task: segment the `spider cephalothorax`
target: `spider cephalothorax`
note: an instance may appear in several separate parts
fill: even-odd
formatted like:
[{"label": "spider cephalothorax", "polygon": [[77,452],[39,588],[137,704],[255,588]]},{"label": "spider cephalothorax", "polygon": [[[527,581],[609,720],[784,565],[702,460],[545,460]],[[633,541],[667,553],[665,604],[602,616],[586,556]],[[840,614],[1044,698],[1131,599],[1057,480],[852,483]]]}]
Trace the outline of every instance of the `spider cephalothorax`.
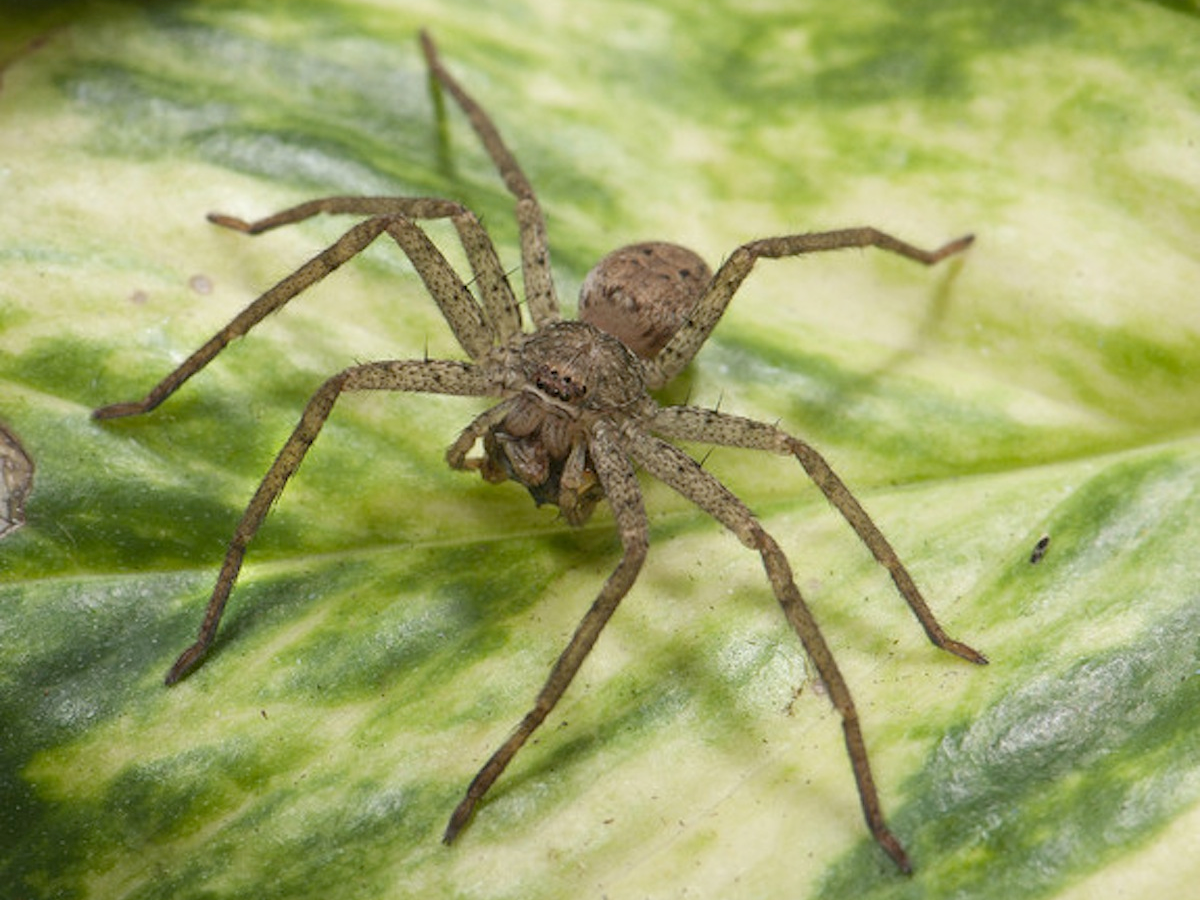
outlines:
[{"label": "spider cephalothorax", "polygon": [[604,495],[588,452],[587,437],[599,416],[608,416],[617,421],[641,411],[650,400],[637,361],[622,342],[586,322],[556,322],[521,340],[515,356],[524,382],[520,390],[508,404],[505,416],[482,436],[486,457],[478,462],[484,478],[493,483],[511,479],[525,486],[538,504],[556,504],[571,525],[583,525]]},{"label": "spider cephalothorax", "polygon": [[[149,412],[213,359],[226,345],[387,233],[407,255],[470,361],[432,359],[390,360],[357,364],[329,378],[314,394],[247,507],[233,535],[196,641],[179,656],[165,679],[171,685],[195,669],[211,646],[249,543],[317,436],[343,391],[412,391],[499,398],[464,429],[445,454],[453,469],[477,469],[489,481],[514,480],[527,488],[536,502],[557,505],[570,525],[582,525],[602,498],[610,502],[623,554],[556,663],[530,711],[474,778],[444,831],[446,843],[457,837],[490,787],[561,697],[641,569],[650,536],[635,466],[668,485],[717,520],[760,556],[773,592],[842,718],[845,740],[867,823],[875,839],[906,872],[908,856],[883,819],[853,699],[831,651],[799,592],[783,551],[742,501],[672,442],[682,440],[793,456],[888,572],[934,644],[972,662],[987,662],[977,651],[945,635],[890,543],[819,453],[803,441],[772,425],[693,406],[659,406],[647,392],[665,386],[694,358],[756,262],[848,247],[877,247],[930,266],[970,245],[970,235],[928,252],[870,227],[760,239],[738,247],[714,274],[692,250],[661,242],[630,245],[604,257],[584,281],[578,322],[560,320],[542,214],[532,188],[488,117],[442,65],[427,34],[421,40],[433,82],[450,92],[467,116],[516,201],[527,324],[495,249],[475,215],[453,200],[407,197],[329,197],[297,206],[256,222],[212,214],[215,223],[254,235],[322,213],[365,216],[339,240],[257,299],[141,399],[96,409],[99,420]],[[457,231],[472,269],[474,294],[417,223],[448,218]],[[483,456],[469,454],[481,442]]]}]

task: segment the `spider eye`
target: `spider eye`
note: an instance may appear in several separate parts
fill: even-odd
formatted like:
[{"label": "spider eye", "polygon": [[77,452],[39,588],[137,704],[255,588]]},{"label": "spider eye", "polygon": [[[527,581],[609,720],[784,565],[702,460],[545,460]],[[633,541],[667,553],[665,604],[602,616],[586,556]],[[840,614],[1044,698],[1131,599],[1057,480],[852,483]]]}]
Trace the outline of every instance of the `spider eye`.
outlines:
[{"label": "spider eye", "polygon": [[532,381],[538,389],[558,399],[568,402],[579,402],[587,393],[587,388],[585,384],[575,381],[569,373],[561,372],[557,367],[542,365],[534,374]]}]

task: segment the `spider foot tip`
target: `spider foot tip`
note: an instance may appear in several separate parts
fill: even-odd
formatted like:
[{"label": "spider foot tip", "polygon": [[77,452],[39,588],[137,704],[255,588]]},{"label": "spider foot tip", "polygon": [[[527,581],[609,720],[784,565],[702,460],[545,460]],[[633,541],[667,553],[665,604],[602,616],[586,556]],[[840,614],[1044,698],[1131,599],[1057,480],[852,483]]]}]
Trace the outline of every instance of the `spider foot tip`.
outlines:
[{"label": "spider foot tip", "polygon": [[167,673],[164,679],[164,684],[169,687],[174,685],[186,677],[195,669],[202,659],[207,648],[208,647],[198,644],[190,647],[182,653]]},{"label": "spider foot tip", "polygon": [[882,848],[893,861],[902,874],[908,876],[913,874],[913,867],[906,851],[897,838],[890,831],[886,831],[876,835],[876,839]]},{"label": "spider foot tip", "polygon": [[213,212],[208,214],[206,218],[210,222],[219,226],[246,233],[252,233],[253,229],[249,223],[240,218],[220,213]]},{"label": "spider foot tip", "polygon": [[955,641],[946,648],[959,657],[977,665],[985,665],[989,664],[989,660],[986,655],[965,644]]},{"label": "spider foot tip", "polygon": [[448,846],[453,844],[469,820],[474,808],[474,804],[469,798],[465,798],[459,805],[452,814],[444,832],[442,839],[443,844]]},{"label": "spider foot tip", "polygon": [[972,246],[975,241],[975,236],[972,232],[951,241],[934,253],[934,261],[938,261],[964,252]]},{"label": "spider foot tip", "polygon": [[135,402],[123,402],[100,407],[93,409],[90,417],[95,420],[100,421],[131,416],[144,411],[142,404]]}]

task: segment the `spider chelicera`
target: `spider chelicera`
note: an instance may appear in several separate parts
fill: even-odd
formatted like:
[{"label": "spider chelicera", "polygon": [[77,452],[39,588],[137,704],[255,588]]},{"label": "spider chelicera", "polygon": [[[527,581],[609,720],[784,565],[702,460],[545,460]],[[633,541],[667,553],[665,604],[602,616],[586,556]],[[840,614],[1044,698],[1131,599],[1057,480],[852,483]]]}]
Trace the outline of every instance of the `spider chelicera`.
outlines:
[{"label": "spider chelicera", "polygon": [[[387,233],[407,255],[470,361],[430,359],[376,361],[355,365],[331,377],[317,390],[257,489],[233,535],[196,641],[181,654],[165,678],[172,685],[195,669],[210,648],[248,544],[320,431],[340,394],[347,391],[412,391],[496,398],[497,402],[468,425],[445,453],[451,468],[478,471],[489,482],[512,480],[527,488],[537,503],[556,504],[570,525],[584,524],[601,498],[608,500],[623,545],[621,558],[559,657],[529,712],[473,779],[443,834],[448,844],[462,831],[483,796],[560,699],[623,597],[633,585],[647,553],[649,528],[635,469],[640,468],[692,501],[761,556],[769,584],[839,712],[865,819],[875,840],[904,872],[912,870],[906,852],[884,821],[852,695],[794,580],[788,560],[745,503],[670,441],[689,441],[793,456],[884,567],[934,644],[973,663],[987,662],[980,653],[946,635],[891,545],[826,461],[808,444],[774,426],[710,409],[659,405],[648,392],[662,388],[691,362],[756,262],[851,247],[877,247],[929,266],[962,251],[973,242],[969,235],[928,252],[870,227],[765,238],[739,246],[713,274],[695,252],[661,241],[624,247],[603,258],[584,280],[577,322],[560,318],[543,217],[533,189],[487,114],[444,67],[429,35],[420,37],[433,88],[447,90],[463,110],[516,201],[525,307],[533,330],[525,331],[522,311],[488,235],[473,212],[450,200],[420,197],[332,197],[311,201],[254,222],[213,213],[211,222],[253,235],[324,213],[366,217],[328,248],[259,297],[141,399],[96,409],[96,419],[144,414],[156,407],[235,339]],[[448,218],[457,231],[472,270],[475,295],[417,223]],[[481,441],[483,455],[467,455]]]}]

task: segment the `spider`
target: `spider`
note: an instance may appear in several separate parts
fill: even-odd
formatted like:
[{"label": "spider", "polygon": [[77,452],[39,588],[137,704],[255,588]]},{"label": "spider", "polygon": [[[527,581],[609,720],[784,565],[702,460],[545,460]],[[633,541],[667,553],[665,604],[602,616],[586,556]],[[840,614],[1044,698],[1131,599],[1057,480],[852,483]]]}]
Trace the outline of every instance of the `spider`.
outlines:
[{"label": "spider", "polygon": [[[760,555],[770,586],[841,717],[846,745],[868,830],[904,873],[912,871],[907,854],[884,820],[852,695],[778,545],[743,501],[671,441],[689,441],[793,456],[890,575],[933,644],[973,663],[986,663],[985,656],[945,634],[898,556],[855,497],[814,448],[773,425],[689,405],[662,406],[650,395],[680,373],[702,347],[755,262],[851,247],[877,247],[929,266],[963,251],[973,242],[970,234],[929,252],[870,227],[765,238],[740,245],[713,274],[697,253],[661,241],[622,247],[602,259],[584,280],[576,321],[561,318],[552,277],[543,215],[532,187],[486,112],[445,68],[428,33],[419,36],[435,98],[448,91],[466,116],[515,201],[528,329],[492,242],[474,213],[452,200],[421,197],[330,197],[301,204],[255,222],[210,213],[212,223],[254,235],[325,213],[364,217],[341,238],[255,300],[140,400],[95,409],[94,418],[109,419],[150,412],[217,356],[227,345],[387,233],[406,254],[470,361],[431,359],[374,361],[352,366],[326,380],[315,393],[255,492],[232,537],[196,640],[178,658],[165,677],[170,686],[193,671],[209,651],[250,541],[318,435],[342,392],[399,391],[496,398],[497,402],[467,425],[445,454],[452,469],[478,471],[488,482],[516,481],[539,503],[556,505],[568,523],[579,527],[606,498],[620,537],[622,555],[558,659],[529,711],[472,780],[445,828],[443,841],[451,844],[468,823],[478,804],[562,696],[638,574],[647,555],[649,527],[635,468],[639,468],[686,497]],[[473,273],[474,295],[417,223],[447,218],[456,230]]]}]

